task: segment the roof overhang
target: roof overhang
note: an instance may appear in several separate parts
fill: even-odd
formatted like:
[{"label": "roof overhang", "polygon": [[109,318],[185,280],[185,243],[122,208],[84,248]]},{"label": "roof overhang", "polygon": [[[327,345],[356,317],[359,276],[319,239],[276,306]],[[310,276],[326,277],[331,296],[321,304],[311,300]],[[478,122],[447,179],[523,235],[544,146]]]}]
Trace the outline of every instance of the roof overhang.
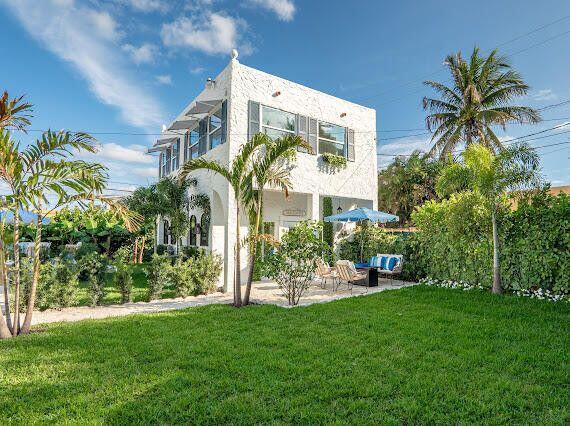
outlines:
[{"label": "roof overhang", "polygon": [[218,107],[221,103],[223,99],[215,99],[211,100],[196,101],[195,105],[190,108],[185,115],[190,116],[202,114],[207,114],[211,112]]},{"label": "roof overhang", "polygon": [[198,123],[198,120],[193,119],[189,119],[187,120],[178,120],[173,123],[168,129],[169,131],[178,130],[184,130],[192,128]]},{"label": "roof overhang", "polygon": [[178,140],[178,137],[170,137],[166,138],[158,139],[151,149],[150,147],[147,151],[148,153],[159,152],[169,147],[170,145]]}]

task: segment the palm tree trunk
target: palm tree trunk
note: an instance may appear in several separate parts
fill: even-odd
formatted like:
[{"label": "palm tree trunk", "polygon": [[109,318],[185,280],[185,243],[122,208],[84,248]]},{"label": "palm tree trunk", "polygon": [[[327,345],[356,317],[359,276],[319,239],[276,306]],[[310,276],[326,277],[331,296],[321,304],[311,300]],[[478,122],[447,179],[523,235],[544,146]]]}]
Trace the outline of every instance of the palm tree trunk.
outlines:
[{"label": "palm tree trunk", "polygon": [[41,241],[42,229],[41,206],[41,202],[38,207],[37,225],[34,246],[33,275],[29,298],[24,321],[21,332],[22,333],[26,334],[30,332],[33,313],[35,302],[37,285],[40,277],[40,257]]},{"label": "palm tree trunk", "polygon": [[499,255],[499,246],[495,208],[493,206],[492,219],[493,243],[493,279],[492,292],[495,294],[501,294],[502,290],[500,274]]},{"label": "palm tree trunk", "polygon": [[5,260],[3,243],[2,239],[4,235],[0,235],[0,284],[3,288],[4,296],[4,304],[5,308],[6,316],[2,313],[2,310],[0,306],[0,339],[6,339],[12,337],[11,328],[9,321],[10,316],[8,293],[7,287],[7,283],[5,271]]},{"label": "palm tree trunk", "polygon": [[157,254],[158,237],[157,232],[158,232],[157,223],[157,219],[155,219],[153,227],[153,234],[154,238],[153,245],[153,253],[156,254]]},{"label": "palm tree trunk", "polygon": [[146,238],[143,234],[143,236],[141,240],[141,244],[139,248],[139,254],[138,263],[141,264],[142,264],[143,260],[143,256],[145,247],[145,242]]},{"label": "palm tree trunk", "polygon": [[133,263],[137,263],[138,257],[138,237],[136,237],[134,241],[133,248]]},{"label": "palm tree trunk", "polygon": [[236,233],[235,258],[235,264],[234,287],[234,305],[237,307],[241,307],[242,302],[241,297],[241,263],[240,254],[241,250],[240,233],[240,211],[239,206],[236,209]]},{"label": "palm tree trunk", "polygon": [[250,296],[256,258],[257,250],[257,242],[258,238],[261,219],[261,197],[259,197],[257,209],[256,214],[256,220],[253,231],[253,243],[251,247],[251,251],[249,259],[248,277],[247,282],[246,289],[243,302],[244,305],[248,305],[249,303]]},{"label": "palm tree trunk", "polygon": [[14,284],[15,288],[14,303],[14,320],[12,333],[14,337],[18,335],[20,328],[20,319],[19,315],[20,305],[20,248],[19,241],[20,237],[19,233],[20,229],[20,216],[19,207],[17,204],[14,213],[13,233],[14,261]]}]

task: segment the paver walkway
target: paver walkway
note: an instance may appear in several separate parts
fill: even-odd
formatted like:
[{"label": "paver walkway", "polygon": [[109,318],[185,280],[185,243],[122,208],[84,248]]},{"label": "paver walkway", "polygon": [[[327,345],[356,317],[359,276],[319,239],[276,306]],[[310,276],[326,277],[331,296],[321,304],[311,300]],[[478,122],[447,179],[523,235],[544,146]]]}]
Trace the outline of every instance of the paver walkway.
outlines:
[{"label": "paver walkway", "polygon": [[[35,312],[33,318],[33,325],[38,324],[68,321],[78,321],[86,319],[98,319],[123,316],[139,313],[151,313],[182,309],[213,304],[228,304],[234,301],[231,294],[217,292],[211,294],[192,297],[171,299],[163,299],[150,302],[142,302],[94,307],[79,307],[65,308],[61,310],[49,310],[41,312]],[[329,287],[325,289],[313,285],[302,298],[298,306],[305,306],[317,303],[323,303],[348,297],[363,296],[383,291],[415,285],[415,283],[396,281],[392,285],[386,280],[377,287],[367,288],[355,286],[352,292],[348,291],[345,287],[334,293]],[[271,281],[260,281],[253,284],[251,300],[256,304],[272,304],[283,307],[289,307],[276,283]]]}]

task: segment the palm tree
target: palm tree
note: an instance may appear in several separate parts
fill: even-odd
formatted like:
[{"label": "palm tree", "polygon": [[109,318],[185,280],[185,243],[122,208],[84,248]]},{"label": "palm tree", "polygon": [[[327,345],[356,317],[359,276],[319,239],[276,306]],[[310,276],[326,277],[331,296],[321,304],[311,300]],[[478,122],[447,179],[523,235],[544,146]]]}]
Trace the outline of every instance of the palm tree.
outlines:
[{"label": "palm tree", "polygon": [[493,50],[486,58],[479,55],[479,48],[475,47],[468,62],[462,58],[461,52],[446,57],[445,64],[451,74],[453,84],[449,87],[441,83],[427,80],[423,83],[432,88],[440,95],[440,99],[423,97],[423,107],[432,113],[426,117],[427,128],[434,132],[432,138],[433,146],[430,151],[430,155],[434,156],[439,153],[440,157],[445,157],[460,143],[464,143],[468,146],[473,143],[480,143],[495,152],[502,150],[503,146],[493,130],[493,126],[501,126],[504,130],[509,123],[536,123],[540,121],[540,113],[530,107],[511,105],[513,98],[527,94],[529,87],[518,73],[512,69],[506,58],[498,56],[497,50]]},{"label": "palm tree", "polygon": [[23,96],[9,100],[9,95],[7,91],[5,91],[0,99],[0,128],[11,127],[16,129],[25,131],[25,129],[30,123],[32,105],[26,102],[23,102]]},{"label": "palm tree", "polygon": [[533,148],[523,143],[504,148],[500,153],[494,154],[491,149],[481,144],[472,144],[463,153],[463,163],[451,163],[444,167],[437,183],[437,191],[440,196],[445,196],[455,192],[467,190],[478,192],[486,201],[487,207],[491,212],[491,222],[493,246],[493,293],[498,294],[502,293],[500,274],[497,214],[504,202],[507,191],[513,191],[513,195],[520,194],[522,190],[537,188],[541,185],[540,166],[540,158]]},{"label": "palm tree", "polygon": [[221,176],[227,180],[233,190],[236,203],[236,242],[234,252],[235,271],[234,274],[234,306],[239,307],[242,305],[241,291],[241,265],[240,256],[241,250],[240,221],[241,207],[243,203],[243,199],[242,195],[246,180],[250,170],[250,166],[253,155],[258,149],[262,143],[261,138],[253,138],[242,146],[237,154],[233,159],[230,165],[225,165],[217,161],[212,160],[208,160],[203,157],[191,160],[184,164],[181,168],[179,174],[179,179],[183,181],[188,179],[189,174],[194,171],[202,169],[209,170]]},{"label": "palm tree", "polygon": [[257,250],[257,245],[260,235],[264,190],[267,186],[280,189],[288,196],[291,183],[289,178],[290,168],[288,161],[294,159],[297,148],[301,147],[311,153],[312,149],[300,136],[287,135],[274,141],[265,134],[260,133],[252,137],[256,139],[256,144],[263,145],[264,149],[259,151],[252,162],[252,168],[245,182],[244,199],[250,210],[249,215],[253,222],[250,238],[248,278],[243,303],[245,305],[249,304],[252,283]]}]

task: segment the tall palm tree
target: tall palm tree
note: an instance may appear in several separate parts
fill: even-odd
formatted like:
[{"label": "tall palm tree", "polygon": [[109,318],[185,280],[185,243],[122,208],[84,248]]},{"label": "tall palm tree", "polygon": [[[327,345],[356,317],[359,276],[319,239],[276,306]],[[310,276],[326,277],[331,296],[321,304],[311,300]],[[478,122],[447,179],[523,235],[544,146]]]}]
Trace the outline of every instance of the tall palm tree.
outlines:
[{"label": "tall palm tree", "polygon": [[252,168],[245,181],[244,194],[244,201],[248,205],[253,224],[250,237],[248,278],[243,303],[245,305],[249,304],[254,268],[257,252],[257,245],[260,235],[264,192],[264,188],[269,187],[282,190],[287,198],[291,188],[290,175],[290,167],[287,161],[295,158],[296,148],[301,147],[311,153],[312,149],[300,136],[287,135],[274,141],[265,134],[259,133],[252,138],[257,139],[256,143],[265,147],[256,154],[252,164]]},{"label": "tall palm tree", "polygon": [[178,176],[180,180],[186,180],[191,172],[202,169],[209,170],[225,178],[233,189],[236,206],[236,242],[234,252],[235,271],[234,272],[234,306],[239,307],[242,305],[241,291],[241,264],[240,257],[241,249],[240,222],[241,208],[243,204],[243,199],[242,195],[245,181],[249,173],[252,159],[254,154],[262,144],[262,140],[258,138],[253,138],[242,146],[237,154],[233,159],[230,165],[226,165],[214,160],[208,160],[203,157],[191,160],[182,166]]},{"label": "tall palm tree", "polygon": [[434,132],[432,138],[433,145],[429,155],[445,157],[460,143],[466,144],[479,143],[489,148],[494,152],[500,151],[503,146],[493,130],[493,126],[499,126],[505,129],[508,123],[536,123],[540,121],[540,113],[529,107],[512,105],[513,98],[527,94],[529,88],[517,71],[513,70],[505,57],[498,56],[497,50],[493,50],[487,57],[480,56],[479,48],[475,47],[468,62],[462,57],[461,52],[446,57],[445,64],[451,73],[452,83],[449,87],[441,83],[427,80],[423,83],[432,88],[440,95],[439,99],[424,97],[422,106],[431,113],[426,118],[427,129]]},{"label": "tall palm tree", "polygon": [[11,127],[15,128],[19,130],[24,130],[30,123],[32,105],[26,102],[23,102],[23,96],[18,97],[10,100],[8,92],[6,90],[0,98],[0,128]]},{"label": "tall palm tree", "polygon": [[499,244],[497,214],[504,200],[505,195],[509,190],[514,194],[521,194],[523,190],[537,188],[541,185],[542,179],[540,173],[540,156],[528,145],[523,143],[507,147],[497,154],[493,154],[492,150],[480,144],[472,144],[463,153],[463,162],[451,163],[444,167],[437,183],[437,191],[440,196],[445,196],[455,192],[467,190],[476,192],[482,195],[491,213],[491,225],[493,245],[493,293],[498,294],[502,293],[499,258]]}]

